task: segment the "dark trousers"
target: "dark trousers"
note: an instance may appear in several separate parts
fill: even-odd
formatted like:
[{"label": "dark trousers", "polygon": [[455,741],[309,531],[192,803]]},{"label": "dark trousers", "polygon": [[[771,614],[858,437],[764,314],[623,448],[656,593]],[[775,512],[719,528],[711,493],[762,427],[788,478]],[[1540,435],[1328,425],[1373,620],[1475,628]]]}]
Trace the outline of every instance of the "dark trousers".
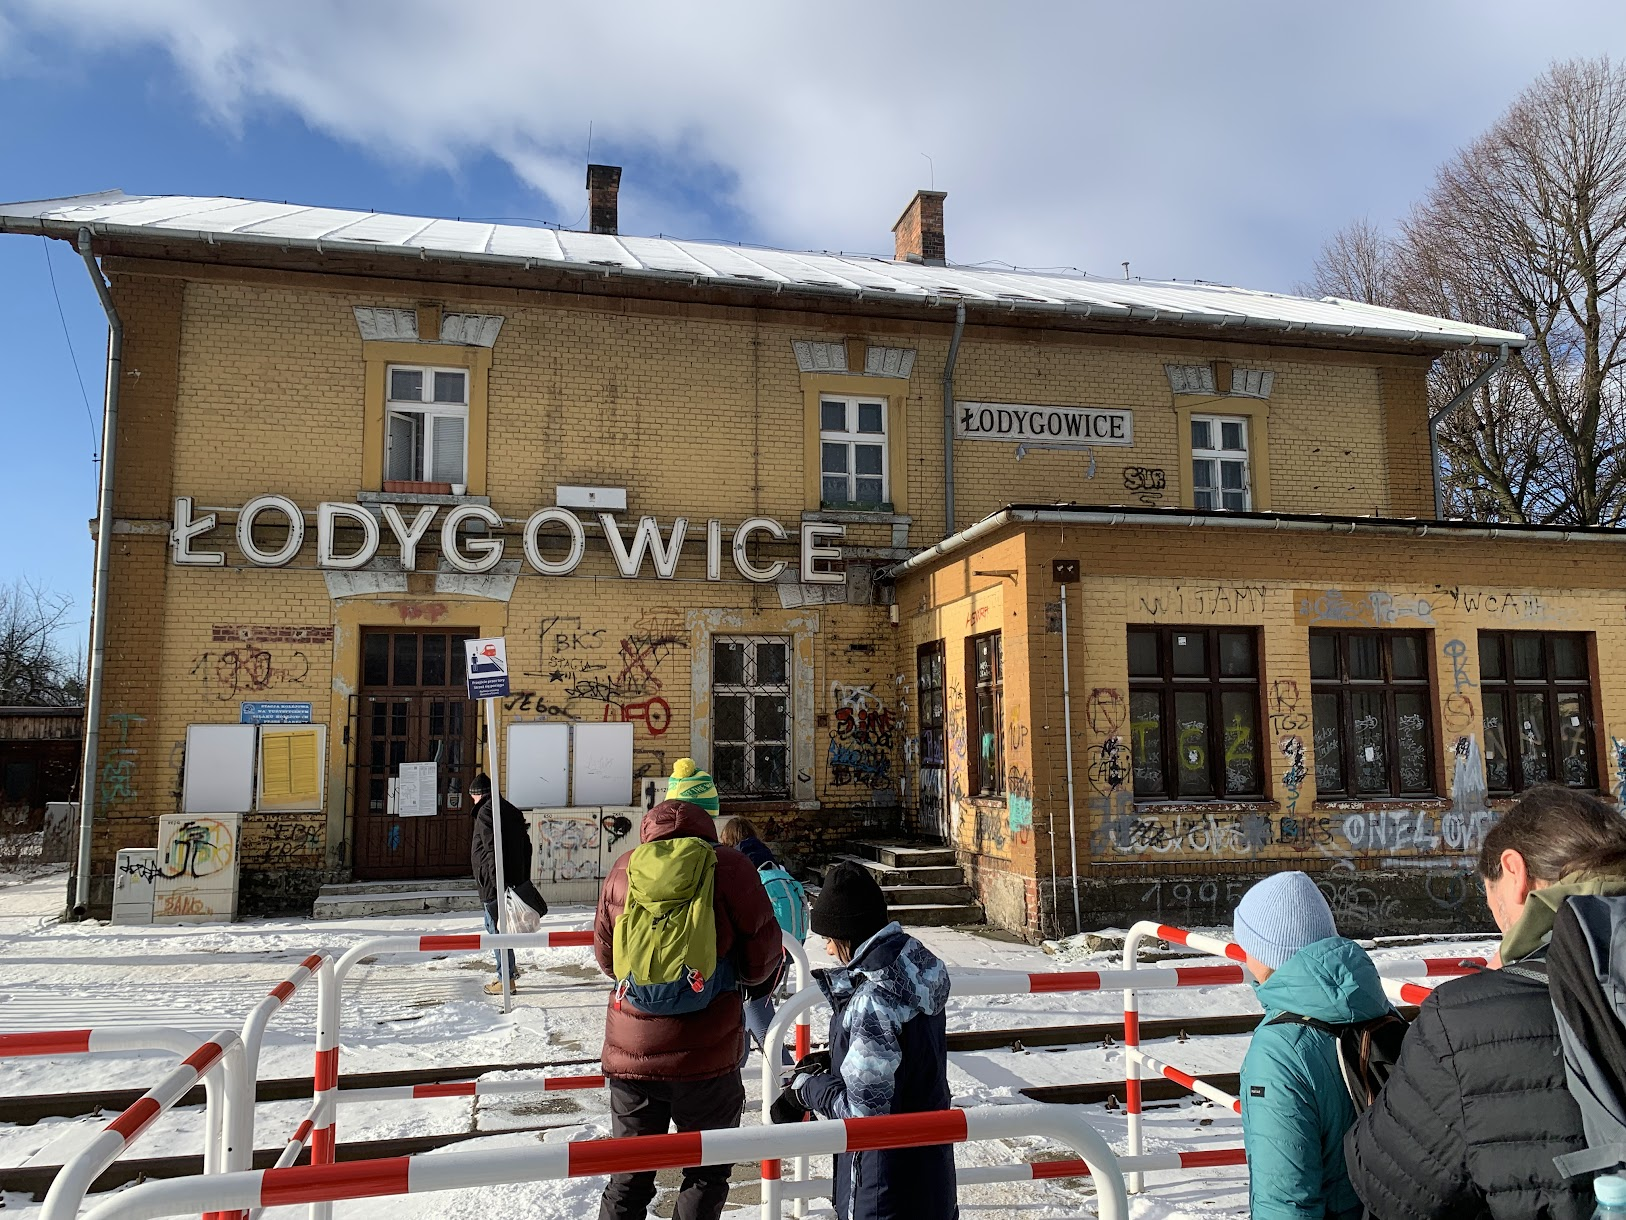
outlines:
[{"label": "dark trousers", "polygon": [[[615,1079],[608,1080],[613,1137],[667,1134],[670,1125],[680,1132],[738,1127],[745,1098],[743,1083],[737,1071],[714,1079],[682,1082]],[[672,1220],[717,1220],[726,1204],[731,1164],[685,1168]],[[656,1192],[655,1172],[612,1175],[605,1189],[598,1220],[642,1220]]]}]

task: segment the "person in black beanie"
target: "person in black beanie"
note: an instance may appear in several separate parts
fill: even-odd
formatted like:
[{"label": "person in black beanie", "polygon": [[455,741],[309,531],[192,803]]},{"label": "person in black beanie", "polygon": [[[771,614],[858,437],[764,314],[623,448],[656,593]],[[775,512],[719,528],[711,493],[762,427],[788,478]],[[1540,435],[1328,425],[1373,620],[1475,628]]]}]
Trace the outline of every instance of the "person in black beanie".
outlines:
[{"label": "person in black beanie", "polygon": [[[791,1084],[774,1108],[775,1121],[790,1121],[808,1111],[830,1119],[931,1111],[948,1108],[945,1012],[950,980],[943,962],[890,918],[885,897],[870,871],[855,862],[832,865],[812,906],[810,927],[841,966],[814,971],[814,977],[833,1007],[829,1051],[809,1056],[796,1066]],[[923,1147],[837,1155],[834,1179],[835,1211],[840,1220],[954,1220],[958,1215],[952,1146]]]}]

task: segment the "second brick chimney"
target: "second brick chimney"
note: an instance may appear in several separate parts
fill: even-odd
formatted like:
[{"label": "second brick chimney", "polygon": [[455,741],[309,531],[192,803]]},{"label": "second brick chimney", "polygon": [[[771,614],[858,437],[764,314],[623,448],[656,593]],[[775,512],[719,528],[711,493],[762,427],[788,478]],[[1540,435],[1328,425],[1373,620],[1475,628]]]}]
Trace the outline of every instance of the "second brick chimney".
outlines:
[{"label": "second brick chimney", "polygon": [[618,231],[618,196],[621,167],[596,164],[588,164],[586,182],[589,196],[590,233],[616,235]]},{"label": "second brick chimney", "polygon": [[893,227],[895,239],[895,260],[941,265],[946,261],[944,230],[944,201],[947,192],[920,189]]}]

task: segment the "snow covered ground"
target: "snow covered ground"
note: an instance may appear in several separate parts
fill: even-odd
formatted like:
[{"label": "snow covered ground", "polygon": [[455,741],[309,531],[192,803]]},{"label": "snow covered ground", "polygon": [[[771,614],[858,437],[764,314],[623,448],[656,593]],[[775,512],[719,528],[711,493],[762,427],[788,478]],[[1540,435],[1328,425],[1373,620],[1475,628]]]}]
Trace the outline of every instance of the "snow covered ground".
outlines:
[{"label": "snow covered ground", "polygon": [[[57,923],[65,876],[56,872],[0,876],[0,1033],[164,1022],[207,1034],[240,1027],[248,1011],[307,954],[318,948],[334,951],[382,935],[481,931],[480,920],[468,915],[326,921],[262,920],[207,927],[134,927]],[[341,1071],[347,1073],[594,1058],[600,1047],[606,988],[586,948],[520,953],[522,975],[511,1015],[481,990],[495,970],[489,955],[383,956],[355,969],[343,995]],[[509,1097],[344,1105],[339,1110],[340,1141],[458,1132],[491,1133],[433,1154],[608,1135],[603,1093],[574,1091]],[[952,1053],[949,1080],[958,1106],[1021,1102],[1025,1086],[1122,1079],[1122,1050],[1112,1045]],[[602,1182],[591,1179],[337,1204],[345,1220],[523,1216],[543,1220],[594,1215]],[[173,1059],[160,1053],[0,1061],[0,1096],[151,1086]],[[949,1029],[987,1029],[1115,1020],[1122,1014],[1119,992],[952,999]],[[1118,955],[1067,944],[1060,954],[946,927],[919,934],[958,973],[982,970],[1112,969]],[[1246,1215],[1245,1169],[1149,1175],[1147,1192],[1131,1205],[1136,1220],[1193,1220]],[[1061,1218],[1096,1214],[1087,1179],[961,1189],[965,1217]],[[1240,1120],[1215,1105],[1186,1101],[1154,1104],[1147,1117],[1147,1150],[1240,1147]],[[28,1127],[0,1123],[0,1166],[59,1164],[99,1130],[106,1118],[48,1119]],[[312,984],[297,995],[270,1024],[261,1061],[260,1078],[310,1075],[316,992]],[[1223,988],[1142,994],[1142,1019],[1260,1011],[1249,988]],[[1248,1039],[1233,1035],[1147,1045],[1151,1053],[1198,1074],[1237,1071]],[[135,1158],[200,1151],[203,1110],[191,1107],[164,1115],[127,1155]],[[963,1166],[1053,1158],[1062,1151],[1037,1139],[961,1146],[956,1157]],[[258,1105],[256,1147],[279,1147],[304,1114],[308,1100]],[[731,1208],[744,1214],[757,1199],[754,1166],[739,1166]],[[1121,1112],[1094,1105],[1091,1119],[1120,1150],[1125,1136]],[[550,929],[586,926],[590,910],[556,908],[545,921]],[[26,1195],[8,1194],[3,1199],[8,1216],[29,1220],[40,1210]],[[754,1123],[759,1094],[753,1057],[746,1123]],[[1490,943],[1452,941],[1449,954],[1489,951]],[[1378,954],[1421,956],[1440,947],[1407,946]],[[670,1216],[673,1193],[665,1188],[655,1212]],[[297,1209],[273,1209],[268,1220],[303,1214]],[[819,943],[808,944],[815,965],[825,964]],[[553,1074],[593,1073],[591,1062]],[[815,1041],[823,1040],[822,1011],[815,1018]]]}]

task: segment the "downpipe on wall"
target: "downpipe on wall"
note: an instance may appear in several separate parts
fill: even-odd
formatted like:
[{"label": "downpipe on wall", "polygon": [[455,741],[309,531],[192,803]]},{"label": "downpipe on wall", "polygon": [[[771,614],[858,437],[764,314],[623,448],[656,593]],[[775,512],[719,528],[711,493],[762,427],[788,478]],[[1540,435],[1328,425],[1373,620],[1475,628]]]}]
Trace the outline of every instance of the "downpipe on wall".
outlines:
[{"label": "downpipe on wall", "polygon": [[123,327],[107,284],[93,255],[90,229],[81,228],[76,246],[84,261],[109,323],[98,494],[94,576],[91,608],[92,632],[86,691],[85,732],[80,781],[80,821],[72,916],[83,920],[89,907],[92,835],[107,629],[106,614],[113,526],[113,498],[117,424],[122,373]]},{"label": "downpipe on wall", "polygon": [[1430,414],[1428,426],[1433,482],[1435,519],[1445,520],[1442,460],[1439,438],[1439,426],[1493,375],[1508,363],[1510,351],[1509,344],[1502,344],[1496,357],[1470,383],[1439,410]]},{"label": "downpipe on wall", "polygon": [[953,441],[954,375],[966,314],[964,302],[957,304],[954,327],[943,373],[943,436],[945,493],[945,521],[944,538],[950,537],[955,533],[954,456]]},{"label": "downpipe on wall", "polygon": [[[1075,934],[1082,931],[1076,848],[1076,817],[1073,755],[1074,751],[1071,710],[1068,634],[1067,583],[1059,585],[1062,645],[1062,683],[1068,813],[1068,824],[1073,907],[1075,916]],[[1054,854],[1052,833],[1052,866],[1054,895]]]}]

